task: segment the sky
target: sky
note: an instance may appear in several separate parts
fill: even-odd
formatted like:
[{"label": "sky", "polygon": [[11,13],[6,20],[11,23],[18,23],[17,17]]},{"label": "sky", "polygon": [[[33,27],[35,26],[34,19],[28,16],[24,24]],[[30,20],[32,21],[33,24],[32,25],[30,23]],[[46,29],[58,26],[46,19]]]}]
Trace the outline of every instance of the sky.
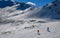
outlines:
[{"label": "sky", "polygon": [[42,6],[49,3],[53,1],[54,0],[15,0],[18,2],[31,2],[35,3],[37,7]]}]

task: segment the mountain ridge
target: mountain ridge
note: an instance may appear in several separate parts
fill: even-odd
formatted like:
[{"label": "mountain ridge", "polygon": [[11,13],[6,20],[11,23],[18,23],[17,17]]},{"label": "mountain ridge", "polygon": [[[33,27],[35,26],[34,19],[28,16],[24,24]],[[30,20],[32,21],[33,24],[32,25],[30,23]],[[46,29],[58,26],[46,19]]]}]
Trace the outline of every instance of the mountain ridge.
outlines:
[{"label": "mountain ridge", "polygon": [[[56,0],[42,7],[41,10],[36,13],[29,15],[27,16],[29,17],[33,17],[40,18],[44,18],[55,19],[59,20],[60,18],[60,1]],[[39,9],[38,8],[38,10],[39,10]]]}]

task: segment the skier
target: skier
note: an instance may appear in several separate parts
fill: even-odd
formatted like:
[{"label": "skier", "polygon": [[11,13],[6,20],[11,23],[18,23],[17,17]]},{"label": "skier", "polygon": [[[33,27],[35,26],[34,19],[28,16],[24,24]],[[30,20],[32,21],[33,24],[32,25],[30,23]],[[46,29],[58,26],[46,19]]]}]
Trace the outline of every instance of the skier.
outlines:
[{"label": "skier", "polygon": [[49,27],[47,27],[47,31],[50,32]]},{"label": "skier", "polygon": [[36,26],[32,25],[33,28]]},{"label": "skier", "polygon": [[37,34],[40,35],[40,30],[37,30]]}]

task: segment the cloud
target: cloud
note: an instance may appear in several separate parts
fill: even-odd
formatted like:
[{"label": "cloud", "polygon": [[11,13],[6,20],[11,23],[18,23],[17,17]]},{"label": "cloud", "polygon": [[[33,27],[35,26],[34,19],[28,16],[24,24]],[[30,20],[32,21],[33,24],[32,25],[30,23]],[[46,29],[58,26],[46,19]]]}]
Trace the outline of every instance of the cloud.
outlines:
[{"label": "cloud", "polygon": [[30,4],[36,6],[36,4],[31,2],[27,2],[26,4]]}]

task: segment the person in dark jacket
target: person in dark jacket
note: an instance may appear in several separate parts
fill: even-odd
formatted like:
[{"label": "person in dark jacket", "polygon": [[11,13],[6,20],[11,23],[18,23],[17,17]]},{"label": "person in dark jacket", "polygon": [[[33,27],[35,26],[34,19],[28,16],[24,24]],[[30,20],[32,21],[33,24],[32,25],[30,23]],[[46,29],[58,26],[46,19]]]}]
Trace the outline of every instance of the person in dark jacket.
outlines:
[{"label": "person in dark jacket", "polygon": [[51,32],[49,29],[49,27],[47,27],[47,31],[50,32]]}]

